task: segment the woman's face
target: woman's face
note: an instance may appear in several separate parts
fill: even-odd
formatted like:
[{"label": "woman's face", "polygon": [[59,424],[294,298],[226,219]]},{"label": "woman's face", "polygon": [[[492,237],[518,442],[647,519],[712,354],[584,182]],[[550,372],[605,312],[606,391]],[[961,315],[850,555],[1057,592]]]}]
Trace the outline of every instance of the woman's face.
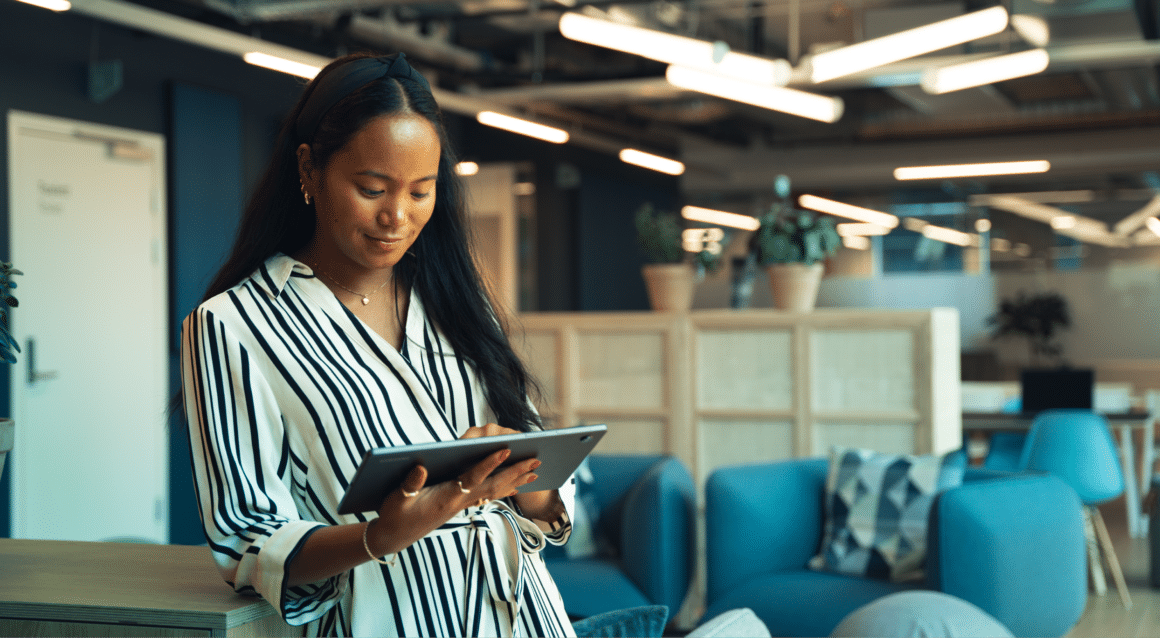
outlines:
[{"label": "woman's face", "polygon": [[324,171],[312,170],[308,160],[309,146],[299,147],[300,171],[308,193],[314,198],[317,222],[312,251],[322,263],[341,268],[374,270],[393,267],[413,244],[433,213],[436,195],[436,182],[441,151],[439,137],[433,125],[423,117],[413,114],[379,116],[372,120],[333,156]]}]

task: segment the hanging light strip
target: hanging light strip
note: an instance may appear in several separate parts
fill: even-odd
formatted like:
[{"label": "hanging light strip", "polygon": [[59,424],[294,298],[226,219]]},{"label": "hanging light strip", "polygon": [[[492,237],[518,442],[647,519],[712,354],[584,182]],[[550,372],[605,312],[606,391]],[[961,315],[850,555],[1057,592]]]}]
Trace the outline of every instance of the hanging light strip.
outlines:
[{"label": "hanging light strip", "polygon": [[1043,49],[1035,49],[1026,51],[926,70],[922,75],[921,86],[927,94],[942,94],[968,88],[1035,74],[1045,70],[1049,62],[1049,54]]},{"label": "hanging light strip", "polygon": [[1145,225],[1151,232],[1160,237],[1160,220],[1156,217],[1151,217],[1146,220]]},{"label": "hanging light strip", "polygon": [[939,179],[976,176],[1040,173],[1047,172],[1050,168],[1050,163],[1046,160],[1031,161],[1002,162],[948,165],[941,165],[902,167],[895,169],[894,177],[898,180]]},{"label": "hanging light strip", "polygon": [[18,0],[24,3],[53,11],[57,12],[61,12],[70,10],[72,6],[68,0]]},{"label": "hanging light strip", "polygon": [[753,231],[760,227],[760,220],[751,216],[693,206],[684,206],[681,211],[682,218],[690,220]]},{"label": "hanging light strip", "polygon": [[1008,11],[1003,7],[997,6],[938,22],[814,55],[808,62],[810,66],[810,78],[814,83],[818,83],[901,60],[928,53],[1002,32],[1008,25]]},{"label": "hanging light strip", "polygon": [[850,223],[842,223],[836,224],[836,230],[841,237],[860,236],[885,235],[889,233],[891,229],[878,224],[862,222],[854,222]]},{"label": "hanging light strip", "polygon": [[851,205],[808,194],[799,196],[798,203],[804,208],[873,224],[890,229],[897,227],[899,223],[899,218],[893,215],[874,210]]},{"label": "hanging light strip", "polygon": [[976,236],[960,231],[931,224],[927,224],[921,231],[922,235],[928,238],[946,243],[957,245],[965,247],[977,243]]},{"label": "hanging light strip", "polygon": [[729,51],[728,45],[723,42],[709,42],[570,12],[562,15],[559,21],[559,30],[564,37],[577,41],[612,49],[671,64],[677,64],[762,85],[783,86],[788,82],[792,68],[788,61],[781,59],[771,59]]},{"label": "hanging light strip", "polygon": [[707,73],[683,66],[669,65],[665,76],[669,82],[678,87],[711,95],[718,97],[832,124],[841,118],[844,108],[841,98],[824,96],[799,90],[775,86],[764,86]]},{"label": "hanging light strip", "polygon": [[320,67],[310,65],[259,52],[254,51],[243,54],[243,58],[247,63],[269,69],[309,79],[313,79],[320,71]]},{"label": "hanging light strip", "polygon": [[483,111],[477,114],[477,120],[482,124],[550,142],[560,144],[567,142],[570,134],[563,130],[491,111]]},{"label": "hanging light strip", "polygon": [[625,148],[619,152],[619,158],[624,162],[671,175],[681,175],[685,170],[685,165],[681,162],[660,156],[630,148]]}]

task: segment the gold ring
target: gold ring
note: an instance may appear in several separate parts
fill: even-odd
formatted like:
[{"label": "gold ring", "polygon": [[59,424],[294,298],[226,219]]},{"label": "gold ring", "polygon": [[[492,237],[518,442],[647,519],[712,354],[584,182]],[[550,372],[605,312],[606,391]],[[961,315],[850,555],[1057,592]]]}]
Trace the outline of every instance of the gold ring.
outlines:
[{"label": "gold ring", "polygon": [[404,497],[408,498],[412,498],[418,495],[419,491],[409,492],[402,488],[400,488]]},{"label": "gold ring", "polygon": [[471,490],[464,487],[461,480],[457,480],[457,483],[460,491],[464,494],[470,494]]}]

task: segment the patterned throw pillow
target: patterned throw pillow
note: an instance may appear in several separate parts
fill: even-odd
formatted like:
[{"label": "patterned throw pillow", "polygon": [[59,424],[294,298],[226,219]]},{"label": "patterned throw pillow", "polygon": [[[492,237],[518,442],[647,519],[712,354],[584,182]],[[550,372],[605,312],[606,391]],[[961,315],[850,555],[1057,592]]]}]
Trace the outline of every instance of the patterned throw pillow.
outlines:
[{"label": "patterned throw pillow", "polygon": [[821,551],[809,562],[812,569],[833,571],[845,574],[902,581],[922,578],[926,550],[926,535],[930,508],[937,493],[961,484],[967,459],[960,451],[940,456],[883,454],[868,450],[834,446],[832,450],[825,490],[825,524]]}]

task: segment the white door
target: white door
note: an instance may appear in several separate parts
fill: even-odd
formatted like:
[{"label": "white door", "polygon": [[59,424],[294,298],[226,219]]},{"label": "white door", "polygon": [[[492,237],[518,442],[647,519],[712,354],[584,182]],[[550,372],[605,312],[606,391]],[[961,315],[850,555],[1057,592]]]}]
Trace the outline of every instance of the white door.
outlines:
[{"label": "white door", "polygon": [[10,111],[8,120],[11,260],[25,275],[16,277],[19,306],[13,313],[12,334],[23,349],[12,371],[12,407],[17,429],[11,461],[12,485],[12,537],[91,541],[130,537],[167,543],[168,454],[165,415],[168,387],[166,338],[167,280],[163,178],[164,140],[160,135]]}]

